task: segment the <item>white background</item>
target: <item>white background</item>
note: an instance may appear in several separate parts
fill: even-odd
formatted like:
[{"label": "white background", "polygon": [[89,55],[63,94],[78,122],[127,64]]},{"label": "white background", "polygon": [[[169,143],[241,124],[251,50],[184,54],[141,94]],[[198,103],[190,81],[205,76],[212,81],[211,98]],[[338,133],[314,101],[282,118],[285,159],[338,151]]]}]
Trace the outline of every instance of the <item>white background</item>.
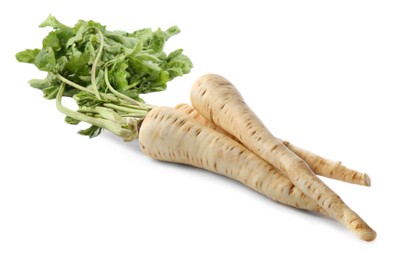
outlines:
[{"label": "white background", "polygon": [[[1,89],[0,98],[0,150],[0,259],[286,259],[380,259],[392,255],[402,259],[403,212],[403,146],[404,6],[402,1],[149,1],[15,1],[1,3],[0,13],[2,18],[0,48]],[[378,238],[370,243],[361,241],[335,221],[280,205],[230,180],[199,169],[154,161],[142,154],[136,142],[125,143],[107,132],[92,140],[75,134],[81,127],[70,126],[63,122],[64,117],[56,110],[54,102],[43,99],[40,91],[29,88],[27,80],[45,75],[31,65],[17,63],[14,56],[17,51],[41,46],[41,40],[50,30],[37,28],[50,12],[64,23],[72,26],[78,19],[92,19],[107,25],[110,30],[120,29],[130,31],[146,27],[156,28],[177,25],[183,30],[167,44],[167,50],[182,48],[192,58],[195,67],[191,74],[170,83],[167,91],[143,97],[150,103],[171,106],[181,102],[188,102],[191,83],[206,72],[222,74],[237,86],[249,104],[274,134],[329,158],[342,161],[348,166],[368,173],[372,179],[372,187],[368,188],[324,179],[336,192],[378,232]]]}]

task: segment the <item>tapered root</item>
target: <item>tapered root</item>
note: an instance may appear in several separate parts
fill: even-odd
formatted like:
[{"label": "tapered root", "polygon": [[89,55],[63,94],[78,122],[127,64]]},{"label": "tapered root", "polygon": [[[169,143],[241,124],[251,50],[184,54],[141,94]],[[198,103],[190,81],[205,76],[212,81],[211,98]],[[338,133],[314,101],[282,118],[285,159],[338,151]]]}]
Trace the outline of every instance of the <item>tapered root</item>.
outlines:
[{"label": "tapered root", "polygon": [[[360,218],[356,213],[345,204],[339,196],[318,178],[304,160],[291,151],[274,136],[269,131],[261,121],[247,105],[236,88],[226,79],[218,75],[209,74],[201,77],[193,84],[191,92],[191,102],[197,111],[235,137],[246,147],[284,173],[294,185],[296,185],[302,192],[315,201],[333,217],[345,226],[354,232],[362,239],[368,239],[376,234],[365,221]],[[360,223],[354,226],[352,220],[356,220]]]},{"label": "tapered root", "polygon": [[[368,186],[371,184],[370,177],[366,174],[350,169],[346,167],[339,162],[324,158],[311,152],[298,147],[294,145],[287,141],[284,141],[279,139],[284,145],[301,158],[308,164],[315,174],[325,177],[350,183]],[[184,112],[202,124],[207,126],[219,132],[227,135],[238,142],[239,140],[200,114],[195,108],[190,105],[186,104],[179,104],[174,107],[177,109]],[[278,146],[274,146],[271,150],[279,148]]]},{"label": "tapered root", "polygon": [[367,174],[363,173],[350,169],[345,166],[340,162],[334,161],[320,156],[307,150],[298,147],[294,145],[287,141],[282,141],[283,144],[298,156],[307,162],[311,169],[318,175],[350,183],[357,184],[365,186],[370,186],[371,184],[370,178]]},{"label": "tapered root", "polygon": [[158,160],[186,164],[211,171],[228,177],[240,182],[245,185],[274,200],[287,205],[301,209],[320,212],[324,214],[327,214],[316,202],[305,195],[284,176],[281,174],[272,166],[244,147],[244,146],[227,136],[201,124],[186,114],[173,108],[161,107],[157,107],[148,113],[143,123],[139,133],[139,143],[142,150],[146,155]]}]

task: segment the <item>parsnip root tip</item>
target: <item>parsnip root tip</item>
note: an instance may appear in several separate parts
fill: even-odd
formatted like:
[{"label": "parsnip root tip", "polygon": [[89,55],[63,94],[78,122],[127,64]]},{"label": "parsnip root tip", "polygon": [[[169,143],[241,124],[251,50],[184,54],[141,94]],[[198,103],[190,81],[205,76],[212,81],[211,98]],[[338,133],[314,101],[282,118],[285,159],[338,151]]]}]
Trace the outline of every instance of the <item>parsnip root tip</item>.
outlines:
[{"label": "parsnip root tip", "polygon": [[371,180],[369,176],[367,175],[369,174],[364,174],[364,181],[366,186],[370,187],[371,185]]},{"label": "parsnip root tip", "polygon": [[372,230],[372,231],[365,232],[360,235],[360,239],[366,241],[370,242],[371,241],[375,240],[376,236],[377,238],[377,234],[376,232]]}]

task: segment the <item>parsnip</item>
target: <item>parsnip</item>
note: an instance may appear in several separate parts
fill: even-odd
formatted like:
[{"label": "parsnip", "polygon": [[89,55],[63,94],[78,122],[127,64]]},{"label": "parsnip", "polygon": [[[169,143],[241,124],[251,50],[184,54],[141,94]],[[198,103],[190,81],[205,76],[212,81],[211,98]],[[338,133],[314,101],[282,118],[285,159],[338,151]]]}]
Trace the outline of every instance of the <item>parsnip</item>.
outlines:
[{"label": "parsnip", "polygon": [[[335,199],[336,195],[317,183],[310,188],[316,177],[303,175],[308,168],[298,156],[286,156],[288,149],[281,143],[263,142],[267,136],[253,137],[266,131],[251,115],[249,109],[233,90],[226,93],[222,86],[208,94],[210,100],[203,100],[202,106],[207,105],[203,112],[219,111],[218,115],[207,115],[209,119],[240,140],[243,144],[231,139],[228,135],[220,133],[197,122],[189,116],[172,108],[154,107],[143,102],[138,95],[164,90],[168,82],[176,77],[189,73],[193,65],[189,58],[179,49],[169,53],[164,52],[164,44],[172,36],[180,32],[176,25],[167,29],[154,31],[145,29],[128,33],[121,31],[110,31],[98,22],[79,20],[75,26],[66,26],[50,15],[39,27],[51,26],[53,30],[43,39],[42,49],[27,49],[15,55],[18,61],[35,65],[38,69],[47,73],[45,79],[34,79],[30,81],[32,87],[42,90],[46,99],[56,99],[56,106],[65,116],[65,122],[75,125],[84,122],[90,123],[90,127],[78,133],[92,138],[100,134],[103,129],[109,130],[126,141],[138,139],[140,130],[140,145],[145,153],[156,159],[193,165],[230,177],[275,200],[291,206],[307,210],[317,211],[335,218],[361,233],[361,238],[371,240],[376,236],[359,218],[353,219],[350,211],[345,210],[343,202]],[[271,155],[277,152],[276,160],[272,161],[265,157],[261,158],[254,152],[268,149]],[[76,111],[62,105],[62,98],[73,98],[77,105]],[[237,129],[233,132],[223,125],[243,127],[243,119],[248,124],[247,130]],[[229,88],[230,84],[218,77],[211,76],[214,82]],[[223,119],[227,112],[231,112],[226,105],[239,110]],[[284,151],[285,157],[279,165],[274,163]],[[255,151],[244,141],[254,146],[254,141],[260,142]],[[279,169],[284,171],[291,180],[300,186],[295,186]],[[258,132],[251,128],[261,127]],[[245,134],[251,135],[244,140]],[[195,94],[203,96],[205,92]]]},{"label": "parsnip", "polygon": [[[343,165],[339,162],[324,158],[307,150],[305,150],[294,145],[287,141],[279,139],[281,142],[293,152],[305,161],[313,171],[315,174],[329,178],[333,179],[366,186],[370,186],[370,179],[368,175],[348,168]],[[197,110],[190,105],[186,104],[178,104],[175,108],[184,112],[192,117],[201,123],[214,129],[219,132],[226,134],[237,141],[239,140],[234,137],[215,124],[211,121],[202,116]]]},{"label": "parsnip", "polygon": [[319,179],[312,171],[305,161],[291,151],[275,137],[271,133],[247,105],[236,88],[226,79],[218,75],[210,74],[201,77],[193,84],[191,95],[191,101],[196,110],[208,119],[212,121],[234,136],[249,149],[274,166],[286,174],[292,183],[308,196],[314,200],[329,213],[329,215],[357,234],[363,240],[370,241],[376,239],[376,232],[357,214],[345,204],[339,196]]},{"label": "parsnip", "polygon": [[348,168],[338,161],[334,161],[320,156],[314,153],[296,146],[287,141],[281,140],[283,144],[298,156],[304,160],[316,174],[321,176],[360,185],[367,186],[371,186],[371,180],[368,174],[359,172]]},{"label": "parsnip", "polygon": [[144,120],[139,133],[139,143],[142,150],[146,155],[158,160],[190,165],[223,175],[240,182],[245,185],[265,195],[274,200],[293,207],[301,209],[326,213],[316,202],[305,195],[283,175],[278,173],[276,169],[240,144],[226,135],[218,132],[198,122],[194,119],[183,112],[170,107],[156,107],[150,111]]}]

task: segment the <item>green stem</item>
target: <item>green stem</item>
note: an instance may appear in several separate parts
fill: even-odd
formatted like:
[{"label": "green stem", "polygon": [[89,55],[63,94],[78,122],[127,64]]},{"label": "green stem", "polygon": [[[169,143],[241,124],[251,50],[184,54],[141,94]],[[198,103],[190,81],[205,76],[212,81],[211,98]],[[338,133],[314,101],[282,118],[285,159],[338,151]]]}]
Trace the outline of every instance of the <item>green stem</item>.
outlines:
[{"label": "green stem", "polygon": [[[104,73],[104,78],[106,85],[111,92],[116,96],[126,101],[131,104],[132,104],[137,108],[143,109],[150,110],[155,107],[155,106],[143,103],[144,102],[140,102],[119,92],[113,88],[113,87],[110,83],[108,76],[108,68],[105,68]],[[124,106],[131,107],[130,105],[123,104]]]},{"label": "green stem", "polygon": [[82,86],[78,84],[71,81],[59,74],[56,74],[56,77],[64,83],[79,90],[89,93],[94,94],[94,92],[89,89]]},{"label": "green stem", "polygon": [[62,83],[57,94],[56,101],[56,105],[58,110],[64,114],[77,120],[82,121],[95,125],[99,126],[99,122],[95,119],[91,117],[87,116],[83,114],[72,110],[64,106],[63,106],[61,102],[65,86],[65,83]]},{"label": "green stem", "polygon": [[146,104],[148,103],[140,103],[139,101],[139,105],[133,105],[125,103],[120,103],[120,107],[121,106],[129,108],[138,110],[138,109],[142,110],[149,111],[157,106]]},{"label": "green stem", "polygon": [[77,111],[77,112],[84,113],[97,113],[95,109],[96,108],[88,107],[80,107]]},{"label": "green stem", "polygon": [[96,71],[98,60],[100,59],[102,52],[104,44],[104,41],[102,33],[97,29],[97,32],[100,38],[100,45],[96,56],[92,65],[91,72],[91,84],[95,94],[98,99],[101,99],[96,83]]},{"label": "green stem", "polygon": [[140,102],[137,101],[115,90],[110,83],[108,76],[108,68],[105,68],[104,72],[104,76],[105,82],[108,88],[112,93],[126,101],[133,104],[138,105],[139,105]]},{"label": "green stem", "polygon": [[141,83],[141,80],[137,80],[139,81],[136,81],[126,87],[126,89],[130,89],[136,86]]},{"label": "green stem", "polygon": [[103,104],[103,106],[108,108],[112,108],[112,109],[124,112],[132,113],[137,115],[137,117],[144,117],[147,115],[148,111],[141,109],[134,109],[118,105],[117,105],[110,103],[107,103]]},{"label": "green stem", "polygon": [[[92,89],[86,88],[78,84],[71,81],[59,74],[56,74],[56,77],[65,84],[75,88],[81,91],[89,93],[93,95],[97,95],[91,90]],[[110,94],[100,93],[101,97],[107,99],[105,100],[110,100],[114,102],[121,102],[118,100],[124,100],[121,98]],[[136,103],[136,108],[147,109],[151,110],[154,106],[146,104],[133,100],[138,103]],[[131,106],[129,105],[124,105],[127,106]],[[127,97],[124,95],[123,95],[123,96]]]},{"label": "green stem", "polygon": [[62,105],[61,101],[62,99],[65,87],[65,83],[62,83],[57,94],[56,101],[56,105],[58,110],[64,114],[74,119],[88,123],[98,127],[106,129],[128,141],[138,138],[138,134],[137,129],[132,129],[128,126],[122,126],[121,123],[109,120],[102,118],[95,118],[72,110]]}]

